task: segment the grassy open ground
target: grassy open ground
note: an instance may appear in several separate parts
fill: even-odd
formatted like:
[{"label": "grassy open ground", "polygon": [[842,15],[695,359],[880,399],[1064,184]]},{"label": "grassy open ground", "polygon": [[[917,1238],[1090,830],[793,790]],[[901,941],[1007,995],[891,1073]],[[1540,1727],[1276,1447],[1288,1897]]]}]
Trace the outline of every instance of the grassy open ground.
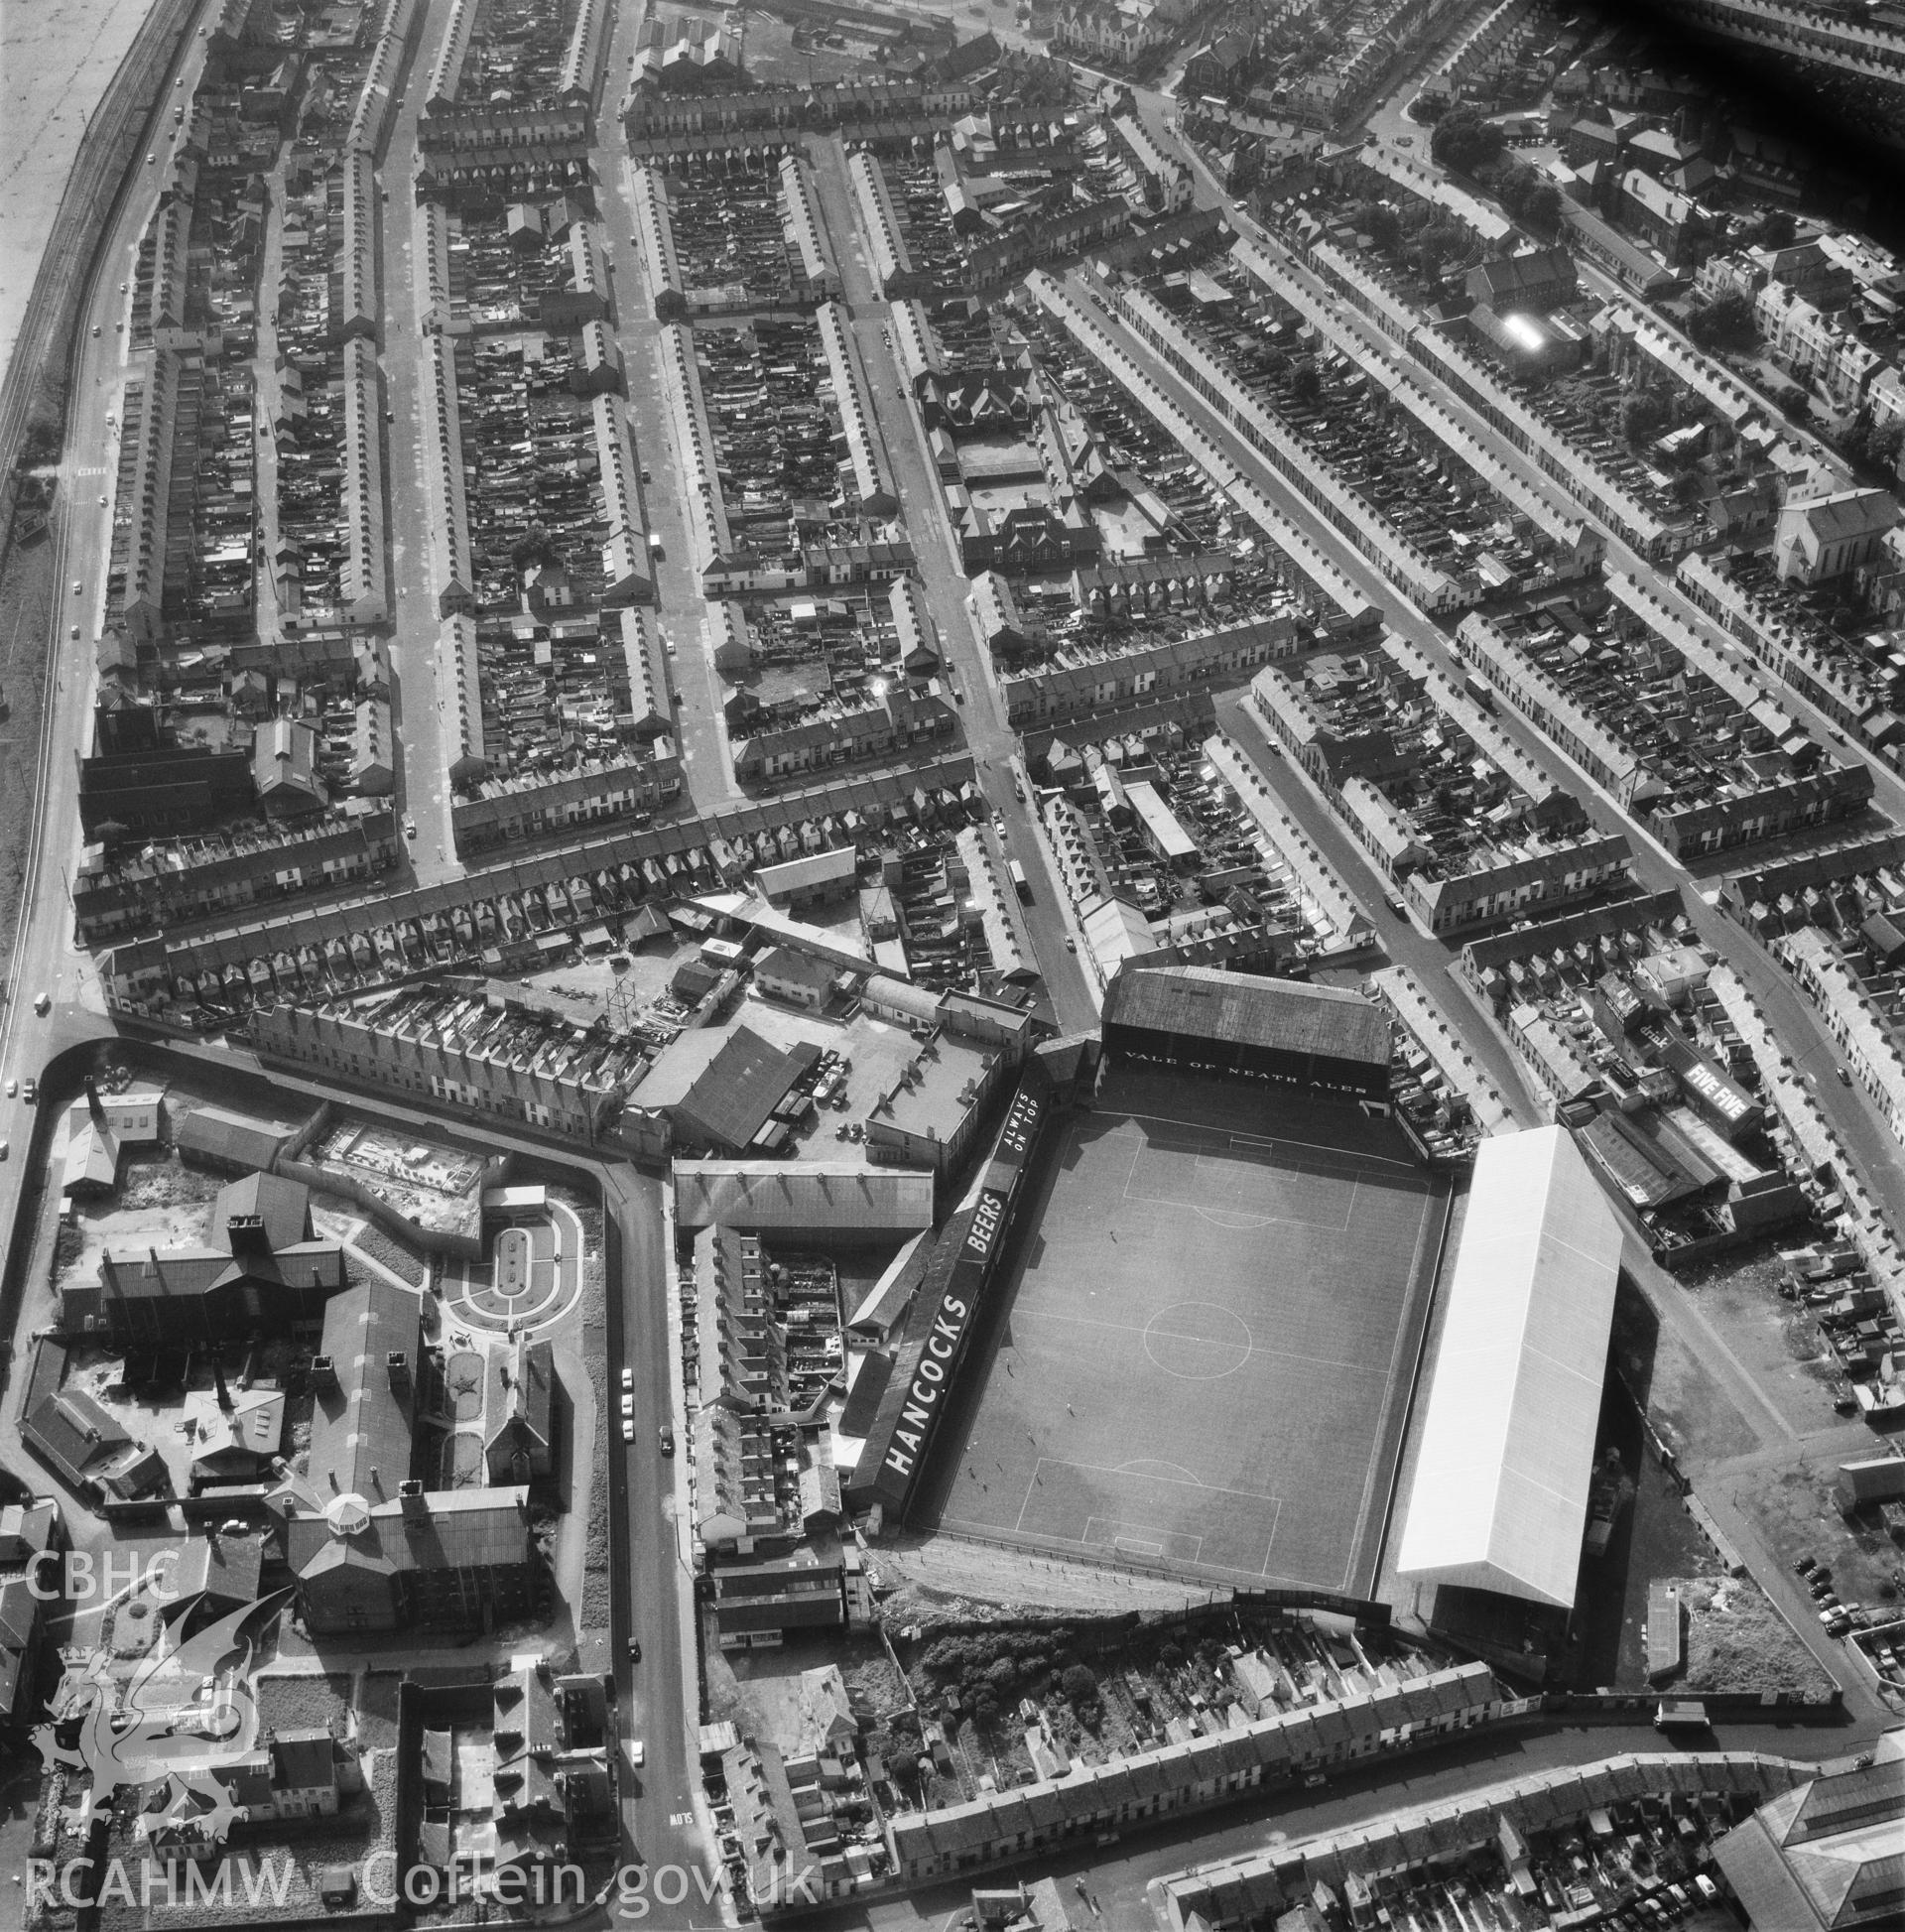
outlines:
[{"label": "grassy open ground", "polygon": [[998,1317],[967,1376],[978,1393],[947,1441],[932,1520],[940,1527],[1005,1539],[1035,1550],[1122,1558],[1230,1583],[1361,1589],[1372,1561],[1446,1205],[1392,1129],[1355,1111],[1236,1084],[1125,1075],[1096,1109],[1066,1121],[1035,1187],[1017,1256],[1002,1279]]}]

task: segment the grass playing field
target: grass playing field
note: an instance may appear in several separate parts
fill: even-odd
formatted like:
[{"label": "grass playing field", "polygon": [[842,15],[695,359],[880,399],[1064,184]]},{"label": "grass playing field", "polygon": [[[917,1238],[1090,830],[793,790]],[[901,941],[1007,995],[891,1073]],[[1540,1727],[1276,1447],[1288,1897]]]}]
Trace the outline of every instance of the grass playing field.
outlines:
[{"label": "grass playing field", "polygon": [[926,1520],[1038,1548],[1135,1559],[1240,1584],[1296,1584],[1359,1594],[1370,1584],[1447,1209],[1447,1191],[1411,1159],[1399,1132],[1353,1108],[1235,1084],[1131,1071],[1109,1084],[1098,1108],[1064,1121],[1023,1219],[1015,1256],[997,1282],[994,1320],[966,1369],[962,1408],[952,1417]]}]

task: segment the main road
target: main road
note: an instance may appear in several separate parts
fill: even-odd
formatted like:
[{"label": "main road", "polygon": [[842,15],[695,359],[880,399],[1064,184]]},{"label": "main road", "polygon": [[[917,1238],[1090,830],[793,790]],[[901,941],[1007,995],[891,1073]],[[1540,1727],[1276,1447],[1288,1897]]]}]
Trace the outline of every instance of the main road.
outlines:
[{"label": "main road", "polygon": [[[125,385],[150,369],[151,353],[132,351],[129,332],[138,241],[158,204],[167,170],[162,167],[177,140],[169,110],[195,88],[204,59],[202,28],[187,38],[171,77],[184,85],[162,89],[113,211],[81,303],[51,540],[57,557],[53,627],[47,650],[54,681],[46,691],[33,818],[22,879],[20,910],[0,1016],[0,1064],[6,1083],[23,1082],[22,1097],[0,1097],[0,1139],[26,1152],[33,1122],[23,1087],[69,1038],[76,1009],[104,1010],[92,963],[75,941],[69,886],[82,844],[75,760],[91,750],[97,644],[104,630],[114,521],[130,522],[135,510],[116,501]],[[0,1164],[0,1224],[12,1229],[30,1179],[25,1162]],[[200,8],[200,23],[216,15],[215,4]],[[44,997],[49,1013],[35,1011]]]},{"label": "main road", "polygon": [[880,297],[866,262],[842,140],[837,134],[818,136],[810,144],[818,196],[873,401],[877,431],[901,508],[900,513],[951,675],[964,737],[975,761],[979,786],[1001,827],[1005,846],[1035,881],[1024,916],[1059,1028],[1068,1033],[1096,1026],[1097,1006],[1058,875],[1034,820],[1031,791],[1019,782],[1018,736],[1008,723],[985,646],[978,639],[965,605],[968,580],[957,552],[941,482],[927,447],[924,424],[904,379],[890,328],[891,306]]}]

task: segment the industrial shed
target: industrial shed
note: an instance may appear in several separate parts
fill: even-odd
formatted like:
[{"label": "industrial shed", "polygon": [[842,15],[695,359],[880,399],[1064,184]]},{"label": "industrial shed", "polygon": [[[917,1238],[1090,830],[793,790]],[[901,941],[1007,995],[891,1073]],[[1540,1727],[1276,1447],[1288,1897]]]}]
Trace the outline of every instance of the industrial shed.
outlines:
[{"label": "industrial shed", "polygon": [[677,1143],[738,1154],[757,1144],[765,1145],[780,1108],[806,1073],[820,1060],[820,1049],[805,1041],[785,1052],[745,1026],[736,1027],[685,1095],[670,1110]]},{"label": "industrial shed", "polygon": [[828,1243],[901,1241],[933,1226],[935,1182],[933,1174],[832,1163],[758,1161],[681,1160],[673,1166],[677,1223],[687,1229],[718,1224],[751,1232],[822,1237]]},{"label": "industrial shed", "polygon": [[1103,1043],[1110,1054],[1187,1069],[1236,1075],[1333,1092],[1359,1098],[1386,1099],[1389,1089],[1390,1028],[1385,1014],[1376,1005],[1345,989],[1241,975],[1203,966],[1125,968],[1108,987],[1103,1010]]},{"label": "industrial shed", "polygon": [[1549,1127],[1482,1141],[1478,1150],[1466,1216],[1447,1294],[1447,1307],[1397,1563],[1403,1578],[1473,1587],[1566,1610],[1574,1605],[1622,1239],[1619,1223],[1566,1129]]}]

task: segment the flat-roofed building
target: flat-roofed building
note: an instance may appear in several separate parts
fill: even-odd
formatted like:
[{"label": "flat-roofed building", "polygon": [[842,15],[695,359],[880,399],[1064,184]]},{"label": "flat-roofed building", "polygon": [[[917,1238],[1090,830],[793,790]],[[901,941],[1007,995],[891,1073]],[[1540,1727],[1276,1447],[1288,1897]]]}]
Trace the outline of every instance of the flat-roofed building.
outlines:
[{"label": "flat-roofed building", "polygon": [[1436,1354],[1418,1461],[1396,1564],[1402,1578],[1478,1588],[1565,1610],[1574,1605],[1622,1238],[1615,1215],[1565,1128],[1547,1127],[1481,1142],[1447,1298],[1446,1326]]}]

